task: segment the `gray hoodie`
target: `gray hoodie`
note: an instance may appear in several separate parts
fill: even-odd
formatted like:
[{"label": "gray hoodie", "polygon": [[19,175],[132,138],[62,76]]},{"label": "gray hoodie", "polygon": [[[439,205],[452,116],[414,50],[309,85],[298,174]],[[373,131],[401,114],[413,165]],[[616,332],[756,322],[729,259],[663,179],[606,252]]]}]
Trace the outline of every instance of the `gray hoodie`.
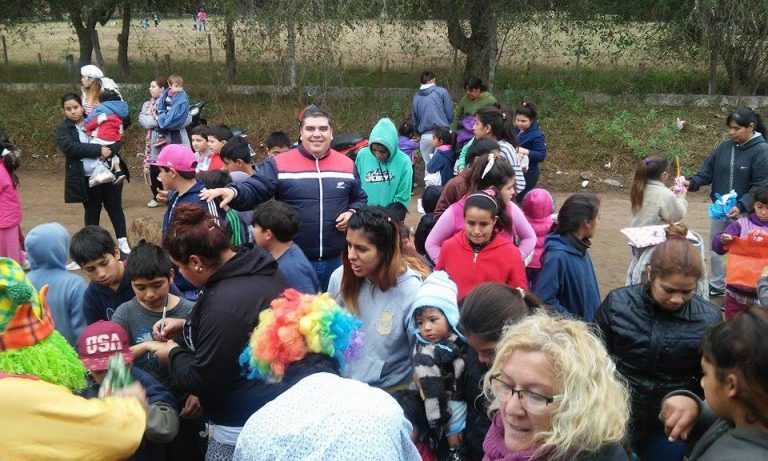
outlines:
[{"label": "gray hoodie", "polygon": [[414,96],[412,104],[412,123],[415,130],[419,135],[432,132],[434,126],[440,126],[449,127],[453,119],[453,108],[451,99],[446,89],[433,84],[430,85],[422,85]]},{"label": "gray hoodie", "polygon": [[82,310],[82,301],[87,284],[82,277],[68,272],[65,267],[68,252],[69,236],[65,228],[60,223],[46,223],[38,226],[29,231],[25,239],[25,247],[32,270],[27,275],[37,290],[48,284],[47,302],[50,308],[55,327],[67,340],[73,347],[77,348],[77,340],[86,323]]},{"label": "gray hoodie", "polygon": [[[349,363],[343,373],[345,377],[358,380],[373,386],[385,389],[403,383],[412,379],[411,354],[415,341],[415,336],[408,334],[409,309],[422,282],[420,275],[410,268],[398,277],[396,286],[384,292],[376,287],[366,278],[360,288],[358,296],[359,317],[363,323],[364,341],[363,357]],[[328,292],[336,299],[340,306],[344,306],[340,293],[340,288],[343,271],[343,266],[335,270],[329,281]]]}]

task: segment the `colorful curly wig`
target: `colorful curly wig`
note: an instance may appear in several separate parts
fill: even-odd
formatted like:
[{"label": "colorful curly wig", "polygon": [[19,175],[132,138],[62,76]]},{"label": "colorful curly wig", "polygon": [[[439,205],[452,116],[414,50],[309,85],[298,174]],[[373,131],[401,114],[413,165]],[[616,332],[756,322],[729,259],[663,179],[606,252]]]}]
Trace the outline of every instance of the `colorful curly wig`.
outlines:
[{"label": "colorful curly wig", "polygon": [[342,369],[347,360],[355,360],[361,356],[363,334],[360,330],[362,322],[337,305],[333,298],[327,293],[316,295],[304,295],[292,289],[288,289],[278,298],[272,301],[270,308],[260,313],[258,326],[252,334],[249,344],[240,356],[240,362],[246,369],[248,379],[259,379],[275,382],[281,381],[289,364],[304,359],[307,353],[317,353],[333,357]]}]

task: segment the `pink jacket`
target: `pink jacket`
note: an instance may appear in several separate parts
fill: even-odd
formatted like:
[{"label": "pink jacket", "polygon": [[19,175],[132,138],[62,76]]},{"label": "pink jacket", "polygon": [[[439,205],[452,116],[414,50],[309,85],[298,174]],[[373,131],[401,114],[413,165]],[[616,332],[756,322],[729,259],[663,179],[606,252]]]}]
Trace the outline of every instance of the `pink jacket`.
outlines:
[{"label": "pink jacket", "polygon": [[18,192],[13,186],[11,177],[4,164],[0,160],[0,228],[10,228],[20,225],[22,218],[22,211]]},{"label": "pink jacket", "polygon": [[524,214],[536,234],[536,242],[532,258],[528,267],[536,269],[541,269],[541,257],[544,247],[544,241],[546,236],[552,228],[553,223],[552,214],[554,210],[554,203],[552,197],[549,192],[541,188],[535,188],[527,193],[523,199],[522,208]]},{"label": "pink jacket", "polygon": [[[440,217],[427,238],[425,248],[432,261],[437,264],[443,242],[450,238],[458,232],[463,230],[463,215],[466,196],[449,206]],[[501,233],[514,241],[514,236],[519,238],[518,247],[523,260],[527,260],[533,253],[536,242],[536,235],[533,229],[526,219],[522,211],[513,201],[507,205],[506,212],[512,222],[514,235],[510,235],[506,232]]]}]

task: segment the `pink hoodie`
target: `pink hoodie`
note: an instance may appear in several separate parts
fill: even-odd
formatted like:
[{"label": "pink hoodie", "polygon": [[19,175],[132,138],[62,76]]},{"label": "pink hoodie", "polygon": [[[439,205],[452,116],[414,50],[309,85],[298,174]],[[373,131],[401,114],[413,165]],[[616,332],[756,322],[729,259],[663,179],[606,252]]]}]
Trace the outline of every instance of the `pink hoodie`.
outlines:
[{"label": "pink hoodie", "polygon": [[528,192],[523,199],[522,208],[526,218],[532,227],[536,235],[536,242],[532,258],[528,267],[536,269],[541,269],[541,257],[544,247],[544,241],[546,236],[552,228],[553,222],[554,202],[550,193],[544,189],[540,188],[535,188]]}]

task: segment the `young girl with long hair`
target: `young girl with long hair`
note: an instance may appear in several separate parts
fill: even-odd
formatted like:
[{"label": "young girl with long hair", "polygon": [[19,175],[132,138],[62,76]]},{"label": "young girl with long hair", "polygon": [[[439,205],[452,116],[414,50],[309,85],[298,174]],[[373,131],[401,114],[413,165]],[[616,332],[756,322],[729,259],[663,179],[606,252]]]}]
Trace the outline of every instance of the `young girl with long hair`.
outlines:
[{"label": "young girl with long hair", "polygon": [[4,132],[0,128],[0,186],[0,257],[8,257],[23,265],[25,260],[25,254],[23,250],[22,239],[23,241],[20,225],[22,218],[22,210],[18,191],[19,181],[16,171],[19,166],[19,155]]},{"label": "young girl with long hair", "polygon": [[523,101],[519,107],[515,110],[515,129],[514,133],[519,143],[518,154],[528,158],[528,167],[524,174],[526,182],[526,187],[518,196],[518,202],[522,203],[525,195],[537,185],[540,175],[539,164],[545,160],[547,153],[547,147],[544,135],[541,131],[538,121],[538,109],[535,103],[531,101]]},{"label": "young girl with long hair", "polygon": [[441,215],[428,237],[425,245],[430,258],[437,264],[443,242],[464,229],[464,208],[467,197],[474,192],[483,191],[493,195],[503,213],[498,214],[497,226],[498,230],[517,243],[524,260],[528,259],[533,252],[536,241],[536,235],[520,209],[514,202],[515,186],[516,182],[514,169],[504,158],[497,158],[495,153],[491,153],[483,157],[477,158],[473,164],[471,174],[468,180],[467,195],[457,202],[449,206],[447,210]]},{"label": "young girl with long hair", "polygon": [[460,301],[476,286],[484,282],[502,282],[516,288],[528,288],[524,264],[519,250],[509,238],[495,230],[500,214],[505,213],[495,198],[484,192],[476,192],[468,197],[464,209],[464,232],[459,232],[444,243],[442,256],[436,266],[436,270],[445,270],[458,287],[458,300]]},{"label": "young girl with long hair", "polygon": [[563,204],[559,211],[555,229],[545,240],[541,269],[533,291],[547,305],[551,306],[561,313],[579,317],[586,321],[591,321],[600,303],[599,289],[593,265],[588,250],[591,244],[590,239],[595,235],[597,228],[600,202],[597,196],[590,194],[572,194]]},{"label": "young girl with long hair", "polygon": [[635,171],[630,193],[630,199],[633,216],[631,227],[636,227],[676,223],[682,221],[687,213],[687,202],[684,194],[677,195],[664,184],[667,179],[670,162],[666,157],[652,156],[639,161]]},{"label": "young girl with long hair", "polygon": [[527,156],[520,156],[517,150],[519,145],[514,132],[513,114],[510,108],[498,103],[494,105],[480,107],[475,116],[475,123],[473,128],[475,139],[478,140],[490,138],[498,141],[502,157],[506,159],[515,169],[515,189],[518,194],[526,188],[526,180],[523,173],[528,166]]},{"label": "young girl with long hair", "polygon": [[379,207],[362,207],[351,216],[347,225],[346,244],[342,254],[342,266],[334,271],[330,278],[328,291],[340,305],[362,320],[362,330],[365,336],[365,354],[361,359],[349,364],[345,376],[391,392],[406,388],[412,380],[411,355],[413,336],[407,333],[408,311],[422,282],[422,278],[402,251],[398,224]]},{"label": "young girl with long hair", "polygon": [[435,127],[432,134],[432,141],[435,149],[431,158],[426,167],[427,172],[431,174],[439,173],[440,179],[440,185],[446,185],[453,177],[454,164],[456,159],[455,150],[454,150],[456,134],[447,127]]}]

